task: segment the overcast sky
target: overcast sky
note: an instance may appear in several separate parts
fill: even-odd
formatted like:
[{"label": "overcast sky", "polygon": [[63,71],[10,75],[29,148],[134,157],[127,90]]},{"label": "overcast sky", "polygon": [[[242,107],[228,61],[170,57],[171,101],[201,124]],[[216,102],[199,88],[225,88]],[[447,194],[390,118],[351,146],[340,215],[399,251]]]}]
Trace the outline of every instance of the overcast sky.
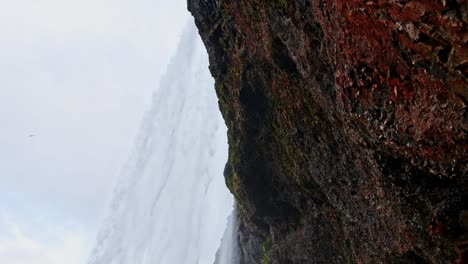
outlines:
[{"label": "overcast sky", "polygon": [[13,0],[0,0],[0,263],[17,264],[83,263],[94,242],[95,233],[103,216],[115,179],[130,150],[144,112],[149,105],[151,93],[158,87],[158,82],[177,46],[180,34],[189,17],[186,7],[186,0]]}]

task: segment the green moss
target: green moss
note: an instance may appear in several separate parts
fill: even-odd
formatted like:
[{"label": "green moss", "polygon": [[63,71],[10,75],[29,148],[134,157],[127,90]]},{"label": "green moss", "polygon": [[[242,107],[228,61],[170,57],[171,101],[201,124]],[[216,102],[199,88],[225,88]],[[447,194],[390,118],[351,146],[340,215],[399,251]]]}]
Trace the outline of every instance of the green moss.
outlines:
[{"label": "green moss", "polygon": [[286,11],[287,7],[287,0],[271,0],[271,3],[274,8],[280,11]]},{"label": "green moss", "polygon": [[346,246],[347,252],[346,259],[346,263],[351,264],[357,264],[357,263],[354,257],[354,254],[352,246],[350,240],[346,240]]},{"label": "green moss", "polygon": [[265,240],[263,243],[262,247],[264,256],[263,257],[262,264],[270,264],[271,262],[270,253],[272,245],[272,239],[270,234]]},{"label": "green moss", "polygon": [[[238,173],[236,169],[240,161],[238,149],[238,142],[230,143],[229,144],[231,147],[229,158],[229,162],[231,166],[231,172],[227,175],[225,175],[226,185],[233,195],[235,197],[239,211],[241,215],[246,216],[250,214],[249,212],[248,205],[247,196],[244,183]],[[232,134],[228,134],[229,141],[235,141],[232,138]]]},{"label": "green moss", "polygon": [[276,147],[273,148],[280,152],[279,154],[277,153],[273,158],[280,159],[278,164],[282,164],[286,165],[283,172],[296,182],[296,184],[300,184],[301,180],[299,176],[300,165],[300,161],[304,159],[304,154],[299,147],[295,144],[293,135],[292,137],[286,128],[276,123],[272,123],[271,128],[271,140],[268,142]]},{"label": "green moss", "polygon": [[270,264],[271,263],[270,256],[269,255],[265,255],[263,259],[262,264]]},{"label": "green moss", "polygon": [[230,189],[234,196],[239,197],[242,189],[241,184],[242,184],[240,179],[237,173],[233,170],[232,175],[226,179],[226,182],[229,189]]},{"label": "green moss", "polygon": [[237,29],[234,28],[235,23],[232,18],[227,12],[224,8],[221,11],[221,27],[222,35],[219,40],[221,46],[226,52],[231,51],[235,48],[236,50],[241,45],[242,37],[240,33]]}]

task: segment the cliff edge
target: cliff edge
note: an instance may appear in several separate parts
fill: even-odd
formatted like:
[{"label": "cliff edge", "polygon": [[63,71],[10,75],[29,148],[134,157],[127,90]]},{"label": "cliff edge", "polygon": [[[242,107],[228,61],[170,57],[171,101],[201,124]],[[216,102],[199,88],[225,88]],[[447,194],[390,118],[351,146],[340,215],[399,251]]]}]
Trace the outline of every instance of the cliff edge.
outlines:
[{"label": "cliff edge", "polygon": [[225,169],[226,183],[238,202],[240,253],[243,263],[468,263],[468,176],[467,111],[468,31],[467,26],[468,6],[465,0],[383,0],[379,1],[335,0],[188,0],[188,8],[192,12],[210,57],[210,70],[215,79],[220,108],[228,128],[229,159]]}]

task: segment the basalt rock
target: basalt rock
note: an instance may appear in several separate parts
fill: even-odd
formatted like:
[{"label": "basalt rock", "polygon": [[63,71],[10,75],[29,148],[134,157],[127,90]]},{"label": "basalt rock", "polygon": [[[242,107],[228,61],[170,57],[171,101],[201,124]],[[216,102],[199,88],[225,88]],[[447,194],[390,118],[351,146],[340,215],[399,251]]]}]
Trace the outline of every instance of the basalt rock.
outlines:
[{"label": "basalt rock", "polygon": [[188,0],[188,8],[192,12],[210,57],[210,69],[215,79],[220,108],[228,128],[229,158],[225,171],[226,184],[237,199],[240,218],[239,231],[243,263],[467,263],[468,160],[467,145],[468,55],[467,3],[463,0],[384,0],[378,1],[364,0]]}]

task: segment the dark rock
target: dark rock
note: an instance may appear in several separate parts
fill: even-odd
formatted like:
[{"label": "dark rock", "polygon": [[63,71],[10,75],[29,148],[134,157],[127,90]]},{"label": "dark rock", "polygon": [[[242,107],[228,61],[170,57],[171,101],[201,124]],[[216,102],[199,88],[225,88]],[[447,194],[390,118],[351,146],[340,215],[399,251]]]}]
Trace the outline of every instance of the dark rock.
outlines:
[{"label": "dark rock", "polygon": [[463,231],[468,232],[468,211],[466,210],[465,210],[461,212],[459,216],[459,223],[460,227]]},{"label": "dark rock", "polygon": [[465,1],[419,1],[293,0],[189,0],[188,4],[210,56],[210,69],[215,79],[220,108],[228,127],[229,159],[225,173],[226,183],[238,202],[241,226],[239,230],[243,263],[455,263],[467,257],[459,250],[464,226],[459,220],[460,212],[468,210],[467,96],[467,26]]}]

